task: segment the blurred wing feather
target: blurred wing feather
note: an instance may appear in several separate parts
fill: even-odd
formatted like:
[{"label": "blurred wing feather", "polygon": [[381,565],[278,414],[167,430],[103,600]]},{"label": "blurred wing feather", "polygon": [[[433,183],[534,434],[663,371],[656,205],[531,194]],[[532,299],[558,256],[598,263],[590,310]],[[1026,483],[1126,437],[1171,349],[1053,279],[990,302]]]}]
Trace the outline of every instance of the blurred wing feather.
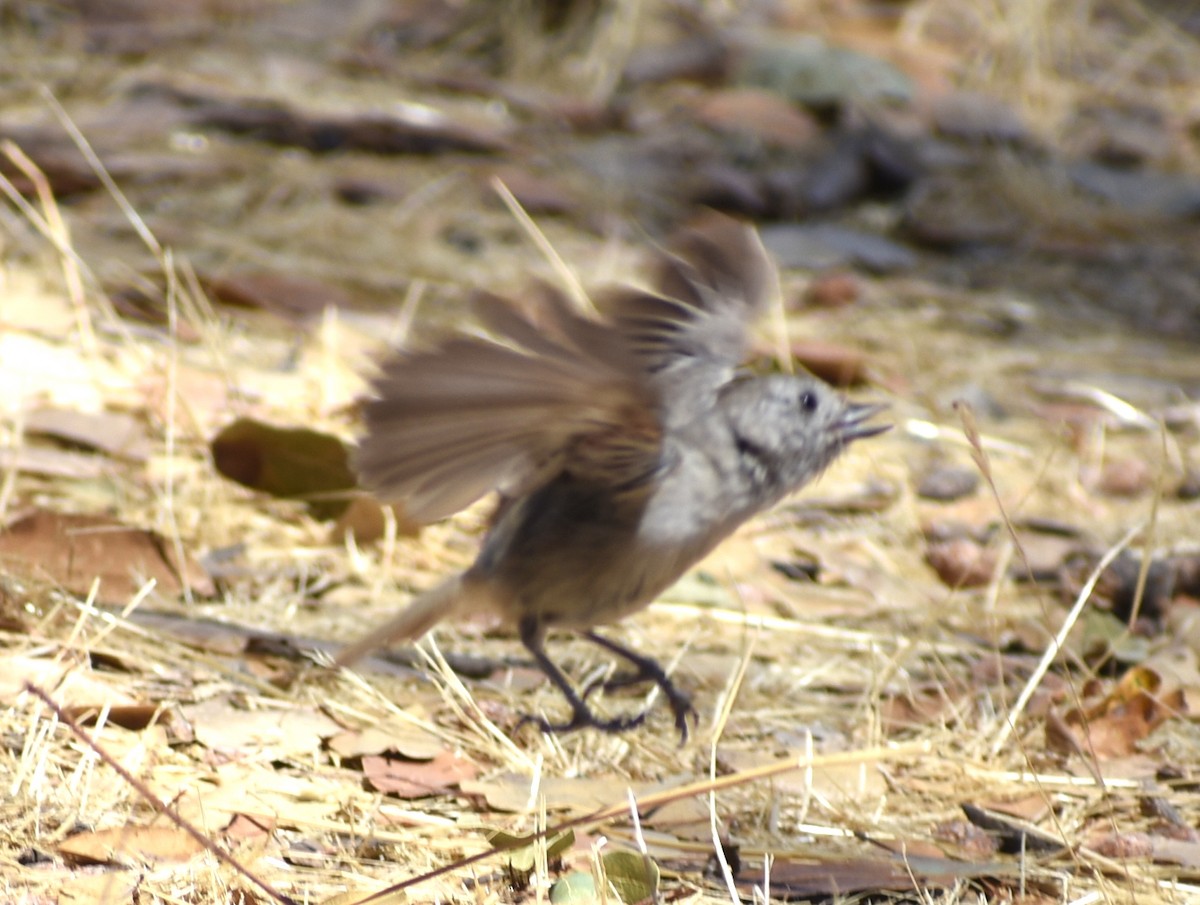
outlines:
[{"label": "blurred wing feather", "polygon": [[534,324],[509,304],[491,295],[476,299],[483,320],[511,346],[479,338],[455,338],[429,351],[398,354],[387,362],[374,384],[375,397],[364,406],[367,433],[359,447],[356,464],[365,485],[383,498],[404,500],[409,517],[427,523],[457,512],[493,488],[509,493],[523,493],[564,471],[617,487],[632,485],[656,468],[662,451],[657,399],[642,381],[617,331],[573,313],[564,298],[543,288],[545,325]]},{"label": "blurred wing feather", "polygon": [[682,234],[670,244],[671,251],[660,253],[654,292],[626,289],[614,290],[604,299],[604,308],[623,335],[627,346],[676,416],[685,417],[710,400],[711,394],[730,379],[747,352],[749,325],[763,313],[778,292],[776,271],[754,228],[725,217],[717,217]]}]

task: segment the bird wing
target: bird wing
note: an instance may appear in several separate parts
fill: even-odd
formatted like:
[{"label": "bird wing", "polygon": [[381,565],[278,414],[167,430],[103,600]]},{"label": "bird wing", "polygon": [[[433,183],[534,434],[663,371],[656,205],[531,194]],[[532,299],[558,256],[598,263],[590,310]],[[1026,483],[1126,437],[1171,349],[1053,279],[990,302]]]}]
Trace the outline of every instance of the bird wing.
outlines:
[{"label": "bird wing", "polygon": [[480,292],[475,300],[483,321],[507,344],[474,337],[453,338],[430,350],[398,354],[386,363],[373,388],[375,397],[364,406],[367,432],[359,448],[356,463],[364,484],[385,499],[404,499],[409,516],[420,522],[435,521],[463,508],[494,488],[509,495],[527,492],[563,472],[618,488],[637,485],[658,467],[663,452],[658,397],[643,380],[618,330],[575,313],[560,292],[541,286],[538,323],[531,320],[505,300]]},{"label": "bird wing", "polygon": [[730,380],[747,353],[748,326],[764,312],[778,291],[778,275],[754,228],[727,217],[715,215],[706,222],[681,234],[659,256],[654,292],[625,288],[614,290],[602,298],[601,306],[625,339],[626,346],[637,359],[647,381],[668,406],[669,419],[689,417],[711,403],[715,391]]}]

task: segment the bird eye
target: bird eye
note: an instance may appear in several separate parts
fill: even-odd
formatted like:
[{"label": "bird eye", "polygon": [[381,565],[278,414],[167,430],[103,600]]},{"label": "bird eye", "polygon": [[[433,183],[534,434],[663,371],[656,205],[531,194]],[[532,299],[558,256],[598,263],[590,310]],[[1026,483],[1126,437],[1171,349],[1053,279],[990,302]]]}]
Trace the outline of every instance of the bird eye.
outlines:
[{"label": "bird eye", "polygon": [[810,414],[816,411],[818,404],[818,400],[816,394],[810,391],[806,391],[801,394],[799,401],[800,408],[806,413]]}]

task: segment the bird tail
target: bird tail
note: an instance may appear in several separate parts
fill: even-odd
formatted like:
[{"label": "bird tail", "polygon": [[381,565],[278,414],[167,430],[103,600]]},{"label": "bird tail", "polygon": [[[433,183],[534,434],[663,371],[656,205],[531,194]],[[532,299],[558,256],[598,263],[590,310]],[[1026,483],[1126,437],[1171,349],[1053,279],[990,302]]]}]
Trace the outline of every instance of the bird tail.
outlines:
[{"label": "bird tail", "polygon": [[377,650],[401,641],[415,641],[439,622],[464,608],[469,595],[465,589],[462,575],[455,575],[417,596],[397,615],[358,640],[342,648],[333,659],[334,667],[348,667]]}]

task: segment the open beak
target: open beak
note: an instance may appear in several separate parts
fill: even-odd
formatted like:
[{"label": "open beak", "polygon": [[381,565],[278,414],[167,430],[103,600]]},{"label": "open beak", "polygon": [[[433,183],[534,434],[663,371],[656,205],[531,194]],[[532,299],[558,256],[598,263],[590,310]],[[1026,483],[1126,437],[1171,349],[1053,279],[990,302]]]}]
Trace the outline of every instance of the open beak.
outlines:
[{"label": "open beak", "polygon": [[875,436],[891,429],[892,425],[888,423],[882,424],[863,424],[867,421],[888,408],[887,404],[852,404],[847,407],[846,413],[837,425],[838,433],[843,443],[848,443],[852,441]]}]

